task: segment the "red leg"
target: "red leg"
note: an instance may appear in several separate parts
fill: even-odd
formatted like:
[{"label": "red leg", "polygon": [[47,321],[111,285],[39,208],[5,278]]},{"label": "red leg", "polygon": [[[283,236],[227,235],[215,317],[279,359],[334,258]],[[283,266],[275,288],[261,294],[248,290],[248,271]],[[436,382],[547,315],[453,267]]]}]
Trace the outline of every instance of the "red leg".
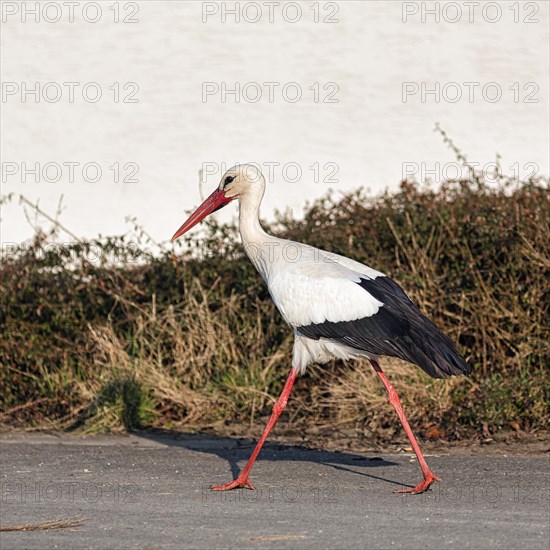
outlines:
[{"label": "red leg", "polygon": [[253,490],[254,488],[248,478],[249,473],[272,428],[285,408],[288,401],[289,396],[297,375],[297,371],[293,368],[288,377],[283,390],[277,402],[275,404],[270,419],[245,467],[234,481],[224,484],[211,486],[211,489],[215,491],[223,491],[246,486]]},{"label": "red leg", "polygon": [[434,481],[441,481],[429,468],[423,456],[419,446],[409,424],[401,405],[397,392],[384,373],[377,361],[371,360],[372,366],[385,386],[388,400],[392,405],[396,411],[404,428],[408,438],[417,457],[420,466],[424,475],[424,480],[413,489],[409,489],[397,490],[398,493],[407,493],[418,494],[427,490]]}]

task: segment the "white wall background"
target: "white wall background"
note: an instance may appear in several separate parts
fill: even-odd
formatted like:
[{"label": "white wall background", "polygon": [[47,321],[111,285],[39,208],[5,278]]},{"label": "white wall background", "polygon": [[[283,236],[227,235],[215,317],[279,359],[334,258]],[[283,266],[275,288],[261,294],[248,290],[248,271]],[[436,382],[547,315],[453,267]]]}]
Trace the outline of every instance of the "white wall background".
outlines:
[{"label": "white wall background", "polygon": [[[72,23],[68,7],[61,2],[39,3],[39,23],[31,12],[36,2],[3,2],[1,34],[1,127],[2,193],[21,193],[53,214],[63,194],[62,222],[76,234],[87,237],[123,233],[130,228],[124,217],[132,214],[157,240],[168,239],[185,218],[184,212],[199,203],[198,171],[205,162],[230,166],[236,162],[279,163],[267,192],[262,214],[269,219],[275,209],[291,208],[298,215],[306,200],[314,199],[331,187],[342,191],[364,185],[374,192],[398,186],[406,162],[433,169],[455,159],[433,128],[438,121],[474,162],[491,163],[499,153],[504,169],[515,165],[521,179],[534,170],[549,174],[549,2],[479,2],[469,17],[467,3],[454,1],[462,16],[447,2],[439,2],[438,21],[424,10],[436,8],[436,2],[365,1],[299,2],[302,14],[296,22],[297,10],[283,1],[274,7],[272,23],[265,2],[239,2],[241,22],[229,13],[222,22],[222,9],[233,9],[235,2],[163,1],[116,2],[108,1],[75,5]],[[33,232],[16,200],[1,210],[1,243],[22,242]],[[258,83],[264,94],[257,103],[229,95],[224,103],[219,93],[203,99],[202,92],[204,82],[236,84]],[[402,96],[403,81],[414,87],[459,83],[464,97],[454,103],[456,86],[446,86],[447,96]],[[130,173],[122,167],[130,161],[138,166],[137,182],[116,182],[111,165],[121,163],[121,178]],[[54,165],[45,175],[22,177],[22,162],[32,169],[38,161],[42,171],[48,162],[64,168],[58,182]],[[321,99],[335,87],[321,88],[326,83],[337,83],[336,103],[315,102],[311,84],[320,83]],[[281,88],[290,81],[300,84],[303,98],[294,104],[282,97]],[[103,96],[95,103],[82,98],[85,83],[98,83],[88,89],[89,100],[99,86]],[[102,178],[94,183],[95,170],[82,174],[82,165],[94,162],[102,168]],[[52,101],[20,93],[38,84]],[[296,183],[292,167],[284,174],[282,165],[298,162],[303,173]],[[130,81],[140,86],[133,104],[122,101],[135,87],[123,88]],[[206,179],[204,193],[217,184],[219,172]],[[327,182],[331,169],[322,169],[326,163],[335,163],[339,171]],[[265,82],[278,82],[272,103]],[[114,22],[116,7],[120,18],[138,19],[137,23]],[[237,214],[234,205],[219,215],[226,219]],[[469,101],[466,82],[475,83],[473,101]],[[320,178],[316,183],[311,165],[319,162]],[[113,85],[119,82],[120,101],[115,103]],[[66,82],[76,82],[73,103]],[[503,94],[499,102],[488,101],[499,88]],[[71,183],[68,162],[78,163]],[[257,16],[257,5],[262,10],[259,22],[248,22]],[[252,100],[257,85],[246,88]],[[59,101],[55,100],[57,85],[63,90]],[[481,87],[496,82],[483,95]],[[338,22],[321,22],[324,17]]]}]

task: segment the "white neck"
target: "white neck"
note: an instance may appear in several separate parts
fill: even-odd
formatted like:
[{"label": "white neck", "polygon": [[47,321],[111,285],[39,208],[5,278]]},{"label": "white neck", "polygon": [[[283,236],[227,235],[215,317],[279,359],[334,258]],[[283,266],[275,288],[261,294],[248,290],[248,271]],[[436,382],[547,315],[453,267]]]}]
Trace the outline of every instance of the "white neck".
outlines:
[{"label": "white neck", "polygon": [[261,201],[263,197],[263,188],[256,191],[250,191],[242,195],[239,200],[239,228],[243,244],[246,252],[252,262],[263,278],[267,281],[269,274],[269,260],[270,256],[269,251],[269,242],[275,240],[275,238],[267,234],[262,227],[259,220],[259,209]]},{"label": "white neck", "polygon": [[261,225],[259,219],[259,210],[262,196],[257,193],[252,193],[248,192],[241,197],[239,201],[239,228],[243,241],[243,243],[256,241],[266,234]]}]

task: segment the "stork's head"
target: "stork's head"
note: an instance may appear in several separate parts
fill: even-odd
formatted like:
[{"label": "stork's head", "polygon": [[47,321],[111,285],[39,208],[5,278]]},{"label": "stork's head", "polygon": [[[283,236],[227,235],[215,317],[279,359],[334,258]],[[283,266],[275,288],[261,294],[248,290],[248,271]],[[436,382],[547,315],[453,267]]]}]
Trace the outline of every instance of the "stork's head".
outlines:
[{"label": "stork's head", "polygon": [[252,164],[243,164],[234,166],[225,172],[217,188],[197,209],[177,231],[172,238],[173,241],[178,238],[189,230],[210,214],[222,208],[235,199],[241,199],[247,196],[256,197],[259,202],[263,196],[265,188],[265,180],[261,171]]}]

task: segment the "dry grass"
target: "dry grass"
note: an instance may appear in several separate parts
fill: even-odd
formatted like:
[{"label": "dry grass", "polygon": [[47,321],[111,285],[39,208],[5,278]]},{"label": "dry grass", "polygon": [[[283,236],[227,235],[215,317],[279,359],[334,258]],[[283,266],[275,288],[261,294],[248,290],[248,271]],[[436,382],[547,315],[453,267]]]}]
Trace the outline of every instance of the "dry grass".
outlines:
[{"label": "dry grass", "polygon": [[[75,400],[85,405],[58,420],[57,426],[85,425],[87,430],[121,429],[134,428],[142,424],[200,428],[213,427],[229,418],[233,418],[252,403],[252,410],[261,410],[271,401],[270,388],[279,378],[273,367],[279,362],[288,361],[291,351],[291,339],[287,338],[283,343],[283,348],[266,358],[262,346],[267,341],[258,318],[252,320],[253,331],[249,333],[243,329],[238,333],[233,332],[233,326],[241,324],[239,304],[243,296],[231,295],[214,313],[206,292],[199,281],[194,281],[195,292],[188,294],[184,302],[158,312],[152,304],[149,308],[142,306],[133,319],[133,332],[130,340],[121,336],[111,324],[88,326],[86,360],[91,362],[86,377],[74,381]],[[105,397],[106,389],[114,387],[127,389],[118,404]],[[54,385],[59,385],[60,379],[51,379]],[[243,348],[243,336],[247,340]]]}]

